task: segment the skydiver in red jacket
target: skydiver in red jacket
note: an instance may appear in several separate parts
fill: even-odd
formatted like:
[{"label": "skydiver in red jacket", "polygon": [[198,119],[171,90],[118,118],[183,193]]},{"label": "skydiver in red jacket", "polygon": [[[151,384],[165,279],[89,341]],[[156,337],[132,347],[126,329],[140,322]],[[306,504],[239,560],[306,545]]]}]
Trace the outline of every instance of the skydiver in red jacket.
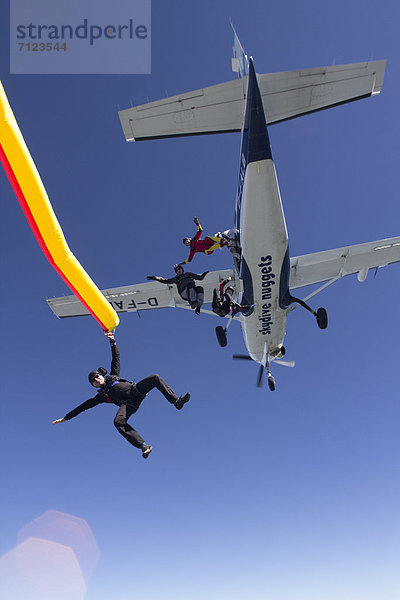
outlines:
[{"label": "skydiver in red jacket", "polygon": [[194,217],[194,222],[197,227],[197,232],[193,238],[185,237],[182,242],[188,247],[190,247],[189,257],[185,261],[179,264],[186,264],[192,261],[194,254],[200,252],[208,255],[212,253],[216,250],[228,245],[228,241],[221,235],[217,236],[206,236],[201,240],[202,227],[199,222],[197,217]]}]

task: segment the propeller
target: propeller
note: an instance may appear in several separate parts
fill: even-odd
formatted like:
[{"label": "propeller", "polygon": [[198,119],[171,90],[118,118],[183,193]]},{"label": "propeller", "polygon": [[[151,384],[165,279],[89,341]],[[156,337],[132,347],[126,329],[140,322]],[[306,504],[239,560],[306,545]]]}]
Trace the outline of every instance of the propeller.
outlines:
[{"label": "propeller", "polygon": [[[257,378],[257,387],[262,387],[263,380],[263,376],[265,368],[263,364],[260,364],[260,366]],[[253,360],[249,355],[235,354],[234,354],[232,359],[248,360],[252,361]]]},{"label": "propeller", "polygon": [[261,388],[263,383],[263,376],[265,368],[264,365],[260,364],[260,367],[257,380],[257,387]]},{"label": "propeller", "polygon": [[[277,359],[272,359],[271,362],[273,361],[274,364],[279,364],[279,365],[288,367],[293,368],[295,365],[295,361],[288,361]],[[233,357],[235,359],[250,360],[254,360],[248,355],[234,354]]]},{"label": "propeller", "polygon": [[[260,363],[257,379],[257,384],[256,382],[257,387],[262,387],[263,383],[263,377],[265,369],[265,364]],[[285,361],[277,359],[272,359],[275,364],[279,364],[282,366],[293,368],[295,365],[295,361]],[[233,359],[245,360],[252,361],[253,359],[248,355],[238,354],[234,354]]]},{"label": "propeller", "polygon": [[295,366],[295,361],[286,361],[278,359],[276,359],[272,361],[274,362],[272,363],[292,368]]}]

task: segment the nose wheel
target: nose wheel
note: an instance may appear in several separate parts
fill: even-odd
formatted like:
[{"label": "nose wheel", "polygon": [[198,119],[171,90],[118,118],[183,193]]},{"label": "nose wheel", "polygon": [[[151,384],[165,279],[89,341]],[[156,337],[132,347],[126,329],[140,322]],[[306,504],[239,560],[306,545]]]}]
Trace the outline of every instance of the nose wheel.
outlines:
[{"label": "nose wheel", "polygon": [[268,353],[266,353],[265,364],[265,369],[267,372],[267,381],[270,391],[275,391],[276,385],[276,384],[275,380],[270,371],[270,364],[269,357]]},{"label": "nose wheel", "polygon": [[270,390],[271,391],[275,391],[276,384],[275,381],[274,377],[273,377],[270,372],[268,375],[268,386]]}]

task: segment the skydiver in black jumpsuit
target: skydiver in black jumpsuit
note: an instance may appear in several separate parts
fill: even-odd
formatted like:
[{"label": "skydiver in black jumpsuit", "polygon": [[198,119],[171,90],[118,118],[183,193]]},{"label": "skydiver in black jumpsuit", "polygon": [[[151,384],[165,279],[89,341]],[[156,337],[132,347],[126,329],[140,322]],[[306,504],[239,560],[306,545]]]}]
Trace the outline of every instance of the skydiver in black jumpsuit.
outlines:
[{"label": "skydiver in black jumpsuit", "polygon": [[166,279],[162,277],[153,275],[147,276],[147,279],[157,281],[164,284],[176,284],[179,295],[190,304],[191,308],[195,310],[195,314],[199,315],[204,298],[204,287],[195,285],[195,280],[203,280],[205,276],[210,272],[206,271],[200,275],[189,272],[184,272],[184,267],[180,264],[175,264],[174,269],[177,276]]},{"label": "skydiver in black jumpsuit", "polygon": [[89,399],[68,413],[63,418],[55,420],[53,424],[64,422],[73,418],[82,412],[101,403],[115,403],[119,408],[114,420],[114,424],[118,431],[134,446],[142,450],[142,457],[147,459],[153,447],[146,443],[141,437],[126,421],[137,411],[147,394],[156,387],[170,403],[179,410],[190,400],[190,393],[186,393],[184,396],[178,397],[158,374],[151,375],[136,383],[131,382],[120,378],[120,353],[112,333],[106,333],[111,345],[112,357],[110,374],[106,375],[107,371],[102,367],[88,374],[89,381],[98,391],[95,397]]}]

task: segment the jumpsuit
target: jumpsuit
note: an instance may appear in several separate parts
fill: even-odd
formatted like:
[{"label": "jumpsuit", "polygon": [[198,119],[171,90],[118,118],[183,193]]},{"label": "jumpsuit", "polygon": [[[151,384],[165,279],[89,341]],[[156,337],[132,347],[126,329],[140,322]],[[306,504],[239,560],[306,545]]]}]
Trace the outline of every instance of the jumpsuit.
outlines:
[{"label": "jumpsuit", "polygon": [[178,397],[158,374],[151,375],[143,379],[137,383],[131,382],[120,378],[120,355],[118,347],[115,341],[110,339],[112,355],[110,374],[105,377],[105,382],[94,397],[87,400],[65,415],[64,419],[68,421],[84,411],[102,403],[113,403],[119,407],[114,420],[114,424],[120,434],[124,436],[127,441],[136,447],[142,449],[146,444],[140,435],[127,422],[132,415],[138,410],[142,402],[148,393],[156,387],[171,404],[175,404],[178,399]]},{"label": "jumpsuit", "polygon": [[193,308],[202,306],[204,298],[204,288],[200,286],[195,286],[194,280],[203,280],[209,271],[207,271],[200,275],[189,272],[185,272],[181,275],[177,275],[169,279],[159,278],[158,281],[165,284],[176,284],[180,296],[190,304]]},{"label": "jumpsuit", "polygon": [[192,260],[196,252],[200,252],[204,253],[208,255],[212,253],[215,249],[221,248],[228,245],[228,242],[219,236],[205,236],[204,240],[200,239],[202,231],[203,231],[201,225],[197,225],[198,230],[195,235],[191,240],[190,245],[190,250],[189,257],[181,264],[186,264]]}]

